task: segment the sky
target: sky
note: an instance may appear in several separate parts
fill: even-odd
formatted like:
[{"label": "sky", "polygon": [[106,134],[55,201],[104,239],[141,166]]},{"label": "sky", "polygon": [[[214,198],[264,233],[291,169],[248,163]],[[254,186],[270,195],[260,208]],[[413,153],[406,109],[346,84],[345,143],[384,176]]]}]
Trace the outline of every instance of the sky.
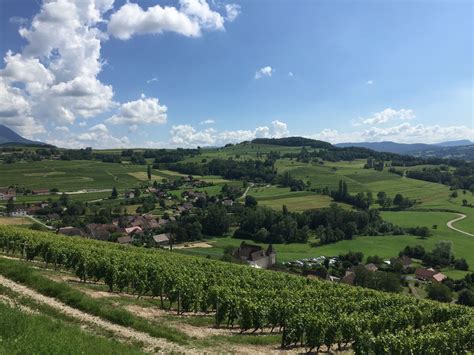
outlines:
[{"label": "sky", "polygon": [[0,65],[0,123],[29,138],[68,148],[88,147],[103,148],[141,147],[146,148],[215,146],[263,137],[303,136],[333,142],[385,141],[434,143],[449,140],[474,139],[473,26],[474,2],[465,0],[114,0],[1,0],[0,5],[0,51],[4,61]]}]

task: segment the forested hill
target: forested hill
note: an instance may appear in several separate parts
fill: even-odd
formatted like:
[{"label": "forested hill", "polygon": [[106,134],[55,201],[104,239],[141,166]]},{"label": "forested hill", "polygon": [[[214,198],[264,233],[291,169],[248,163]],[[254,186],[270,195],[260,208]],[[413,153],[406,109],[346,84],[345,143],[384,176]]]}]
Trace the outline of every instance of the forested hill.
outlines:
[{"label": "forested hill", "polygon": [[474,144],[468,140],[460,140],[458,141],[444,142],[437,144],[425,144],[421,143],[409,144],[398,143],[389,141],[381,142],[344,143],[335,144],[336,147],[343,148],[353,147],[370,149],[379,152],[385,152],[410,155],[422,157],[451,158],[455,159],[474,160]]},{"label": "forested hill", "polygon": [[301,137],[285,137],[283,138],[258,138],[251,141],[251,143],[258,144],[278,145],[283,146],[291,146],[295,147],[302,146],[309,146],[313,148],[332,149],[333,145],[327,142],[312,139]]}]

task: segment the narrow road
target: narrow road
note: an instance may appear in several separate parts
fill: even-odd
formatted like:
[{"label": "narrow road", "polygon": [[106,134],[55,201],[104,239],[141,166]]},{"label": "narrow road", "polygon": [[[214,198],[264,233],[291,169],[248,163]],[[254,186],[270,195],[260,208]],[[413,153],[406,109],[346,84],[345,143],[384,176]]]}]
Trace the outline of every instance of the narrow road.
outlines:
[{"label": "narrow road", "polygon": [[130,339],[143,343],[146,351],[153,352],[160,352],[164,351],[167,353],[186,353],[193,352],[193,349],[188,349],[163,339],[156,338],[146,333],[119,325],[113,323],[71,307],[50,297],[45,296],[25,286],[19,284],[11,280],[0,275],[0,285],[8,288],[23,296],[29,297],[37,302],[45,304],[59,311],[80,321],[98,326],[112,332],[117,336],[121,338]]},{"label": "narrow road", "polygon": [[447,227],[458,232],[462,233],[466,235],[473,236],[474,238],[474,234],[469,233],[461,230],[453,226],[452,224],[463,219],[467,217],[465,214],[457,213],[458,217],[448,222],[447,223]]},{"label": "narrow road", "polygon": [[254,185],[253,183],[250,183],[248,187],[246,189],[243,194],[240,198],[241,199],[245,199],[246,196],[248,192]]},{"label": "narrow road", "polygon": [[41,221],[37,219],[33,216],[31,215],[27,215],[27,219],[28,218],[39,224],[40,224],[50,230],[54,230],[54,228],[50,226],[47,225]]}]

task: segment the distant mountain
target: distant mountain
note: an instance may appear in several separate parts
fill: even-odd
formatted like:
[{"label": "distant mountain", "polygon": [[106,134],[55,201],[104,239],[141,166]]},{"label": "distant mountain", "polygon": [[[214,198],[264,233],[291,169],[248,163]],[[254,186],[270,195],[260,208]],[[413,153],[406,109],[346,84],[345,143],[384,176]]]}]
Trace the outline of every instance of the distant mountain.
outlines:
[{"label": "distant mountain", "polygon": [[9,128],[3,125],[0,125],[0,145],[9,145],[13,144],[22,145],[47,145],[47,144],[26,139],[21,136]]},{"label": "distant mountain", "polygon": [[472,141],[465,139],[466,140],[462,140],[448,141],[435,144],[437,146],[446,147],[450,147],[463,146],[470,145],[474,144]]},{"label": "distant mountain", "polygon": [[334,144],[338,147],[356,147],[367,148],[376,151],[410,155],[424,157],[451,158],[470,160],[474,160],[474,143],[468,140],[458,140],[456,141],[451,141],[434,144],[415,143],[411,144],[398,143],[389,141],[379,142],[344,143]]},{"label": "distant mountain", "polygon": [[380,152],[387,152],[401,154],[408,154],[414,151],[420,151],[431,148],[432,146],[428,144],[418,143],[412,144],[408,144],[398,143],[390,141],[385,141],[381,142],[372,142],[350,143],[343,143],[335,144],[335,146],[340,147],[354,147],[365,148],[373,150]]}]

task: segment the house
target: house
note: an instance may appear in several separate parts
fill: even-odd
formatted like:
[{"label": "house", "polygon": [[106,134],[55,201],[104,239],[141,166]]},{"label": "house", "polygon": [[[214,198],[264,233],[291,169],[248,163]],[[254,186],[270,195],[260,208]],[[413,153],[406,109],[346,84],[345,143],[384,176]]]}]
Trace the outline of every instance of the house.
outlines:
[{"label": "house", "polygon": [[440,283],[446,279],[447,279],[447,276],[441,273],[442,272],[438,272],[431,277],[431,281]]},{"label": "house", "polygon": [[411,258],[405,255],[402,255],[398,260],[403,266],[404,270],[405,269],[411,266],[413,262]]},{"label": "house", "polygon": [[12,217],[18,217],[27,216],[27,211],[24,209],[19,208],[21,209],[16,209],[8,214]]},{"label": "house", "polygon": [[167,219],[162,219],[161,217],[158,221],[158,226],[161,227],[165,225],[169,222]]},{"label": "house", "polygon": [[112,224],[101,224],[91,223],[93,224],[88,224],[86,227],[87,234],[93,239],[100,240],[109,240],[110,234],[116,232],[118,230],[116,226]]},{"label": "house", "polygon": [[131,227],[125,228],[125,233],[128,235],[132,235],[138,232],[142,232],[143,231],[141,227],[137,226],[133,226]]},{"label": "house", "polygon": [[189,210],[193,208],[193,204],[188,202],[184,202],[186,203],[183,203],[182,207],[186,210]]},{"label": "house", "polygon": [[164,233],[162,234],[154,235],[152,238],[156,246],[165,246],[169,245],[171,235],[169,234],[171,233]]},{"label": "house", "polygon": [[207,196],[206,193],[202,192],[199,192],[195,193],[195,195],[196,199],[203,198],[201,199],[206,199]]},{"label": "house", "polygon": [[429,280],[431,280],[433,276],[437,274],[438,272],[432,268],[417,268],[415,271],[415,275],[418,279],[426,281]]},{"label": "house", "polygon": [[117,238],[117,242],[120,244],[128,244],[132,242],[134,240],[129,236],[124,236]]},{"label": "house", "polygon": [[229,199],[224,199],[223,201],[223,205],[226,206],[232,206],[234,202],[233,200]]},{"label": "house", "polygon": [[59,228],[57,232],[60,234],[66,235],[69,236],[84,236],[84,233],[78,228],[70,226],[66,227]]},{"label": "house", "polygon": [[50,194],[50,190],[48,189],[34,189],[33,191],[32,189],[32,194],[35,195],[46,195]]},{"label": "house", "polygon": [[16,200],[16,190],[13,188],[7,188],[4,187],[0,188],[0,200],[7,201],[11,199],[14,201]]},{"label": "house", "polygon": [[41,210],[41,207],[39,206],[33,205],[35,206],[31,206],[26,209],[28,214],[31,215],[33,215],[37,213],[37,212]]},{"label": "house", "polygon": [[142,230],[146,230],[158,228],[160,226],[158,222],[154,216],[147,214],[144,215],[132,217],[134,218],[131,220],[131,224],[133,227],[137,226],[141,228]]},{"label": "house", "polygon": [[276,263],[276,251],[270,243],[266,251],[260,246],[249,244],[242,242],[239,248],[234,251],[233,256],[237,259],[244,261],[253,267],[260,268],[268,268],[272,266]]},{"label": "house", "polygon": [[342,283],[350,285],[354,285],[355,283],[355,276],[356,278],[355,272],[351,271],[346,271],[346,272],[345,276],[339,281]]},{"label": "house", "polygon": [[130,199],[131,199],[135,198],[135,192],[131,190],[130,191],[126,191],[125,194],[125,198]]},{"label": "house", "polygon": [[378,271],[378,268],[375,264],[371,263],[370,263],[365,265],[366,270],[368,270],[370,272],[374,272]]}]

